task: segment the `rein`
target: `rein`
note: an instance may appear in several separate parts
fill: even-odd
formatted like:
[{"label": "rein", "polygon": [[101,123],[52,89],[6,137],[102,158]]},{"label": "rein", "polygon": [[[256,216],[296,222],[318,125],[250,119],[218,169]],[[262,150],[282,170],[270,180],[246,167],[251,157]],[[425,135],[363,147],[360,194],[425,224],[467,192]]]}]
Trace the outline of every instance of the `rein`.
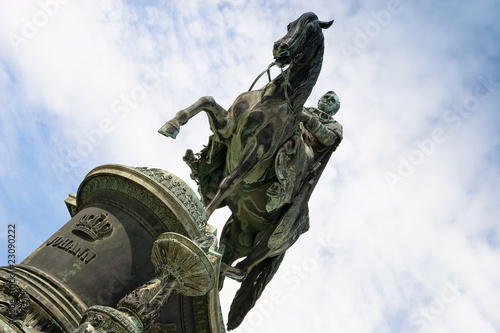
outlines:
[{"label": "rein", "polygon": [[[289,72],[285,72],[282,67],[280,69],[282,74],[285,80],[285,87],[284,89],[285,99],[289,108],[293,111],[293,109],[290,102],[288,94],[288,87],[290,86],[289,81]],[[271,78],[270,71],[271,67],[275,66],[276,64],[277,63],[273,62],[268,66],[268,68],[261,73],[257,77],[253,82],[248,91],[251,91],[259,79],[267,72],[268,76],[269,82],[271,82]]]},{"label": "rein", "polygon": [[290,102],[288,95],[288,89],[289,85],[291,87],[289,83],[289,71],[285,72],[284,70],[283,72],[283,68],[280,68],[282,74],[285,79],[285,87],[284,89],[285,99],[289,108],[293,113],[293,109]]},{"label": "rein", "polygon": [[272,67],[275,65],[275,62],[273,62],[268,66],[269,67],[265,70],[260,74],[259,74],[250,87],[248,91],[251,91],[256,83],[262,76],[263,74],[267,72],[268,76],[269,82],[271,82],[270,69]]}]

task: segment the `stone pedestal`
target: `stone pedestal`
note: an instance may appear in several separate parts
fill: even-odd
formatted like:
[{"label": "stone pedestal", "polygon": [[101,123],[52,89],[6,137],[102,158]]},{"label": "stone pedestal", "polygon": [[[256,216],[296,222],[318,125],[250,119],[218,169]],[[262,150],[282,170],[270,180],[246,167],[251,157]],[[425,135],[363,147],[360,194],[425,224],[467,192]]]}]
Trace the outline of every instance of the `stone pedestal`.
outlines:
[{"label": "stone pedestal", "polygon": [[[15,310],[15,314],[1,310],[4,317],[0,317],[0,332],[73,332],[78,326],[86,309],[91,306],[102,306],[115,307],[122,298],[155,277],[155,268],[150,258],[153,244],[160,235],[166,232],[176,233],[192,240],[204,237],[215,237],[213,228],[207,225],[203,206],[195,194],[181,179],[163,170],[144,168],[134,168],[117,165],[103,165],[91,171],[82,182],[76,195],[71,195],[66,201],[71,217],[67,223],[19,265],[0,268],[0,281],[6,286],[10,281],[29,297],[29,305]],[[216,287],[204,295],[193,297],[178,294],[170,295],[151,331],[200,332],[219,332],[223,330]],[[216,272],[219,272],[220,256],[215,250],[215,241],[206,253]],[[19,305],[20,299],[3,291],[0,299]],[[218,285],[218,274],[214,274],[214,286]]]}]

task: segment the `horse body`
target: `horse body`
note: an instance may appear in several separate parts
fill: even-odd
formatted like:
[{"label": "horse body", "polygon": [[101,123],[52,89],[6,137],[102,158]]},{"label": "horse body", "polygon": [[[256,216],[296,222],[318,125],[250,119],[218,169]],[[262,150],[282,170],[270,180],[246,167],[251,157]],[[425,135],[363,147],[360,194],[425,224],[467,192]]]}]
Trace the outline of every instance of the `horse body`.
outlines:
[{"label": "horse body", "polygon": [[[203,97],[189,107],[179,112],[158,131],[163,134],[175,138],[181,126],[200,111],[207,112],[211,129],[214,133],[209,144],[201,158],[201,163],[208,167],[217,157],[221,164],[219,169],[220,179],[218,186],[212,191],[206,190],[200,192],[211,193],[204,198],[208,203],[205,209],[208,217],[216,209],[225,204],[230,208],[232,215],[222,231],[220,248],[223,253],[223,275],[239,280],[244,280],[254,267],[265,262],[279,265],[281,260],[271,260],[285,251],[291,244],[280,244],[274,247],[269,246],[269,241],[297,194],[298,185],[305,179],[306,171],[292,170],[288,180],[286,175],[280,178],[280,157],[286,159],[288,151],[304,150],[304,145],[300,140],[301,126],[295,115],[301,111],[315,84],[321,68],[324,48],[322,29],[328,28],[333,22],[321,22],[314,13],[307,13],[288,25],[288,33],[275,43],[273,51],[276,65],[282,69],[282,73],[260,90],[245,92],[238,96],[228,111],[219,106],[212,97]],[[286,189],[290,192],[286,201],[272,205],[269,204],[271,193],[275,187],[286,181],[294,183]],[[307,153],[297,153],[303,159],[296,164],[297,169],[308,168],[304,159]],[[247,257],[234,267],[230,266],[235,260],[243,257]],[[200,182],[200,188],[207,186]],[[223,155],[223,159],[215,154]]]},{"label": "horse body", "polygon": [[[278,103],[274,100],[247,104],[245,101],[254,99],[263,92],[257,91],[243,94],[240,102],[235,103],[235,107],[231,108],[229,112],[234,114],[235,122],[235,126],[233,134],[225,143],[228,147],[228,154],[226,172],[228,175],[234,172],[238,167],[243,157],[249,150],[253,148],[260,159],[253,167],[252,172],[247,175],[242,181],[247,184],[259,182],[274,161],[274,157],[277,150],[281,147],[275,143],[281,143],[288,139],[298,124],[283,100]],[[244,110],[245,104],[249,106]],[[253,95],[248,99],[249,95]]]}]

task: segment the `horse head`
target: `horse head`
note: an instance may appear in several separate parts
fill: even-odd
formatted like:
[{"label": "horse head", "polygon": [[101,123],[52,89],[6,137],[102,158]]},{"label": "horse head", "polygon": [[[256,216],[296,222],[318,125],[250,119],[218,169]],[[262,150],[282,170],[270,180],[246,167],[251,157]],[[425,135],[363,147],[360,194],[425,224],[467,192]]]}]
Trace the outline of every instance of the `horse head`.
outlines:
[{"label": "horse head", "polygon": [[279,40],[275,42],[273,50],[273,55],[276,61],[275,62],[278,67],[282,68],[290,64],[302,64],[311,63],[320,48],[323,52],[324,44],[324,39],[322,29],[327,29],[332,25],[333,20],[328,22],[320,21],[315,13],[309,12],[302,15],[296,20],[288,24],[287,29],[287,34]]}]

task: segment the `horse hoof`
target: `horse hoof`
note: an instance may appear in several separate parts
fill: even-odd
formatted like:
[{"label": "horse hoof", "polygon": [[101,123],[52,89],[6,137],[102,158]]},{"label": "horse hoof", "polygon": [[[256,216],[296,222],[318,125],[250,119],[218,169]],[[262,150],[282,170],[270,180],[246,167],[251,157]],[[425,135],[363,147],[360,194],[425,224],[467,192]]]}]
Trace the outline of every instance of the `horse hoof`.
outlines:
[{"label": "horse hoof", "polygon": [[159,133],[165,136],[175,139],[179,132],[179,127],[172,124],[173,123],[167,122],[158,130]]},{"label": "horse hoof", "polygon": [[240,282],[244,280],[245,276],[241,270],[231,266],[224,263],[222,263],[221,268],[221,274],[224,276]]}]

